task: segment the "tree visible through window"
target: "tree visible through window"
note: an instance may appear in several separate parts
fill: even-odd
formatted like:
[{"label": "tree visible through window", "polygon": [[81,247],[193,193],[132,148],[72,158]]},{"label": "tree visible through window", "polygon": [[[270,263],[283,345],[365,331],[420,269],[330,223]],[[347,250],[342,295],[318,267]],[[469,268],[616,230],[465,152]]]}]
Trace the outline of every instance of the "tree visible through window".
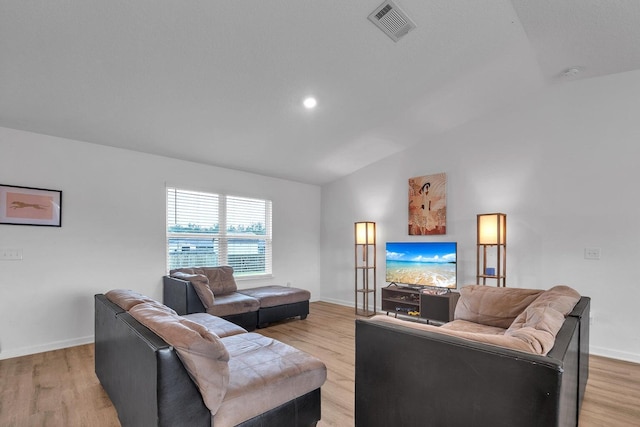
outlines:
[{"label": "tree visible through window", "polygon": [[235,276],[245,276],[271,274],[272,234],[271,213],[271,201],[191,191],[173,188],[167,188],[167,262],[168,270],[185,267],[196,267],[229,265],[233,267]]}]

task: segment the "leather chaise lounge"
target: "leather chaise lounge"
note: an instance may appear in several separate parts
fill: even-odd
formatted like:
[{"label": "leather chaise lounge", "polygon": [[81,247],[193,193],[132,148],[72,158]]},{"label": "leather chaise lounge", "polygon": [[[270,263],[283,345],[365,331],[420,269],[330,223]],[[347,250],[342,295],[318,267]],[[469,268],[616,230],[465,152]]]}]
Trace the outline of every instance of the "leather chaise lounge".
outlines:
[{"label": "leather chaise lounge", "polygon": [[326,378],[326,367],[320,360],[306,353],[273,339],[249,332],[239,326],[218,317],[203,313],[180,316],[173,310],[143,295],[127,290],[115,290],[95,296],[95,372],[116,409],[121,423],[125,427],[163,426],[170,427],[225,427],[232,426],[255,427],[273,426],[292,427],[314,426],[320,418],[320,388]]}]

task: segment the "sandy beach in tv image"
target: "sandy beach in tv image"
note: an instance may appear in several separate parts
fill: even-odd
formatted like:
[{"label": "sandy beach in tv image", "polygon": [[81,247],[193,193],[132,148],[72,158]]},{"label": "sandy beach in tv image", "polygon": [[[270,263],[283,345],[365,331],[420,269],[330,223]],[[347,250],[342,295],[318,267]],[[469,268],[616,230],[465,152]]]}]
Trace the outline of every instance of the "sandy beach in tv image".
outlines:
[{"label": "sandy beach in tv image", "polygon": [[456,244],[452,242],[387,242],[386,247],[386,281],[391,283],[450,288],[456,288]]}]

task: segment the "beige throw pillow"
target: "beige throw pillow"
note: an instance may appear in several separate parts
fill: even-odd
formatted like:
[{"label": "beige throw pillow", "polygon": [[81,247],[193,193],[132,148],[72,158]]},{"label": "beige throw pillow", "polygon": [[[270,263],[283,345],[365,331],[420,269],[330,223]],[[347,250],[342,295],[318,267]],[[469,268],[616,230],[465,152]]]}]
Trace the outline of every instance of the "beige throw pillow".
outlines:
[{"label": "beige throw pillow", "polygon": [[229,381],[229,370],[228,366],[229,354],[217,335],[210,331],[205,327],[192,321],[159,309],[150,304],[138,304],[130,310],[130,314],[142,324],[151,330],[176,349],[177,353],[186,369],[200,391],[205,404],[214,415],[223,401]]},{"label": "beige throw pillow", "polygon": [[[205,309],[213,306],[214,302],[214,294],[210,287],[208,278],[203,273],[193,273],[182,271],[172,271],[171,277],[191,282]],[[197,269],[188,269],[192,271],[197,271]]]}]

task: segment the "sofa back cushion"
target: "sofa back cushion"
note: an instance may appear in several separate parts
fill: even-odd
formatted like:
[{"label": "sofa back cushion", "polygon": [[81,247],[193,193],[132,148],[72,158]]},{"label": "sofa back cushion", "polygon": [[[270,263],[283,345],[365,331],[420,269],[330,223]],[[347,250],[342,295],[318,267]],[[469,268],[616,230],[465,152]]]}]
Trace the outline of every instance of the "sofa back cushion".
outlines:
[{"label": "sofa back cushion", "polygon": [[556,336],[563,324],[566,317],[572,310],[580,298],[580,294],[569,286],[558,285],[542,293],[518,316],[507,330],[505,336],[514,337],[526,342],[538,353],[545,354],[553,348]]},{"label": "sofa back cushion", "polygon": [[168,312],[161,310],[152,304],[144,303],[133,307],[129,312],[134,318],[159,336],[170,345],[174,347],[187,371],[200,391],[205,404],[214,415],[223,401],[229,381],[229,369],[228,364],[229,354],[218,336],[202,325]]},{"label": "sofa back cushion", "polygon": [[230,266],[220,266],[218,267],[206,267],[202,269],[204,274],[208,279],[210,287],[214,295],[226,295],[237,291],[237,286],[233,275],[234,269]]},{"label": "sofa back cushion", "polygon": [[123,310],[128,311],[135,306],[139,304],[146,303],[152,304],[157,306],[161,309],[171,312],[175,314],[174,310],[146,296],[132,290],[122,289],[114,289],[105,293],[106,298],[113,303],[121,307]]},{"label": "sofa back cushion", "polygon": [[505,329],[509,328],[517,316],[521,314],[543,291],[530,289],[495,287],[476,285],[470,285],[460,288],[460,297],[455,310],[454,319],[467,321]]},{"label": "sofa back cushion", "polygon": [[179,279],[191,282],[192,285],[195,291],[205,308],[211,308],[214,304],[214,294],[210,287],[209,280],[202,269],[189,268],[170,270],[170,276]]}]

